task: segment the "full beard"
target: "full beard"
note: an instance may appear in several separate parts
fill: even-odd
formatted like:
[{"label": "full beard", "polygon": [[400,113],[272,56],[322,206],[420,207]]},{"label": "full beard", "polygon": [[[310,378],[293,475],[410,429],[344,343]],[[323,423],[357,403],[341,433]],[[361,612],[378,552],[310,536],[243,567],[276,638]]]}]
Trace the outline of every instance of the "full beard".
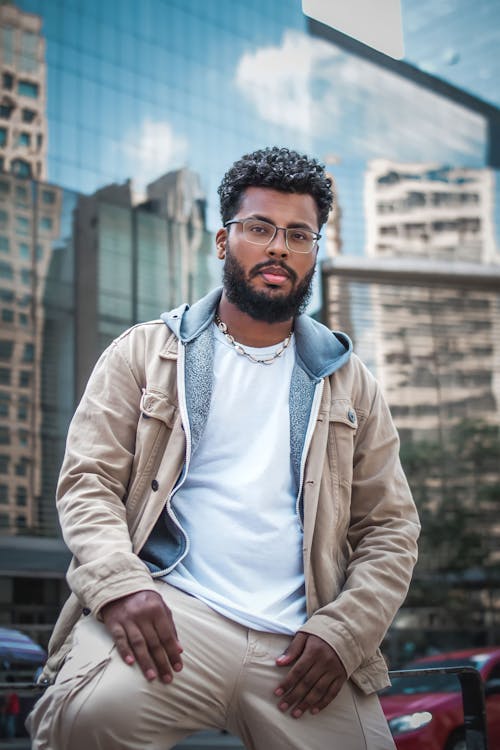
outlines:
[{"label": "full beard", "polygon": [[[279,292],[273,293],[253,289],[247,280],[244,269],[226,245],[226,256],[223,274],[223,285],[228,300],[238,307],[240,311],[257,320],[272,324],[286,321],[304,312],[311,297],[312,291],[312,281],[315,271],[315,265],[299,283],[294,284],[292,291],[287,294]],[[254,275],[267,266],[272,265],[280,265],[289,273],[291,281],[296,282],[297,274],[283,263],[275,261],[260,264],[252,270],[250,276]]]}]

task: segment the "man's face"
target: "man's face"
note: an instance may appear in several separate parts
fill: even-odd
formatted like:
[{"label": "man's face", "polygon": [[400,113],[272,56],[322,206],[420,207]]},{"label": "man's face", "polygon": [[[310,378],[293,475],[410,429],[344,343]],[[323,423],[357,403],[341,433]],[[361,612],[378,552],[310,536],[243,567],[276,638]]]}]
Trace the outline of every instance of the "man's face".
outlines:
[{"label": "man's face", "polygon": [[[310,297],[312,279],[314,274],[317,248],[307,254],[292,252],[286,246],[284,231],[279,231],[269,245],[259,245],[248,241],[243,235],[242,224],[233,224],[218,231],[216,238],[218,257],[225,258],[224,275],[224,288],[227,298],[241,310],[256,319],[271,323],[284,321],[293,317],[304,309]],[[240,207],[233,219],[259,218],[280,227],[309,229],[314,232],[319,232],[315,200],[310,195],[285,193],[268,188],[251,187],[245,191]]]}]

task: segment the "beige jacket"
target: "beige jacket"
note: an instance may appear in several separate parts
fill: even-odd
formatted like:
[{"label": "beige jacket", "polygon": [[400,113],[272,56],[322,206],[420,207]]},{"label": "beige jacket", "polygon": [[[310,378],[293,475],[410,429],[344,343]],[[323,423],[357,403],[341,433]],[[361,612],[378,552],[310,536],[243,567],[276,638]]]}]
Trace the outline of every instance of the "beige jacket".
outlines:
[{"label": "beige jacket", "polygon": [[[190,336],[170,330],[183,315],[184,308],[169,314],[166,322],[155,321],[133,327],[111,344],[98,361],[70,427],[65,456],[57,491],[57,501],[63,536],[74,557],[67,575],[72,594],[62,610],[49,645],[49,658],[40,682],[52,682],[70,647],[72,628],[82,613],[98,616],[103,605],[124,595],[155,588],[150,570],[139,555],[165,508],[165,503],[181,474],[189,446],[177,392],[185,387],[177,372]],[[308,618],[301,630],[321,637],[334,648],[354,682],[367,694],[388,685],[387,668],[378,648],[407,591],[416,557],[419,526],[416,510],[398,459],[398,435],[376,381],[354,354],[331,375],[315,379],[314,426],[304,451],[301,504],[303,511],[303,552]],[[302,341],[310,341],[315,323],[309,319],[296,327],[299,360]],[[209,307],[216,305],[216,297],[211,297]],[[306,351],[302,366],[308,370]]]}]

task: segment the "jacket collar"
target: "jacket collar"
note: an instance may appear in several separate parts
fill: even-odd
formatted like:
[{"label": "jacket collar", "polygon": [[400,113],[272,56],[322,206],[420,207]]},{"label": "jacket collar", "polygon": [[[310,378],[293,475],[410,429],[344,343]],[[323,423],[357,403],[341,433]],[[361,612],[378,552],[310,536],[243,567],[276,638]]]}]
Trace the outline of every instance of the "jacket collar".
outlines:
[{"label": "jacket collar", "polygon": [[[304,313],[296,318],[294,328],[297,356],[302,367],[314,380],[318,381],[336,371],[347,362],[352,352],[352,343],[346,334],[339,332],[333,332]],[[222,293],[222,288],[217,288],[190,307],[186,303],[161,315],[163,321],[182,343],[186,344],[194,340],[213,322],[214,314]]]}]

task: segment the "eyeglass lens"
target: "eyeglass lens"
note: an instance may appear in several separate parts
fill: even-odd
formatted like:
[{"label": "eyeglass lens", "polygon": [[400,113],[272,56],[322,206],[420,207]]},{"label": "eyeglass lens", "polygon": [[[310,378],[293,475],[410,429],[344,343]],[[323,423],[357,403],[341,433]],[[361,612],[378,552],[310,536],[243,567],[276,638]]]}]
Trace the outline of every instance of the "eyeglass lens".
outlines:
[{"label": "eyeglass lens", "polygon": [[[255,244],[267,245],[273,240],[277,230],[276,226],[268,222],[256,219],[248,219],[242,222],[243,233],[246,240]],[[316,235],[308,230],[300,228],[294,228],[293,227],[285,229],[285,237],[287,246],[291,251],[301,253],[309,253],[313,248],[316,241]]]}]

